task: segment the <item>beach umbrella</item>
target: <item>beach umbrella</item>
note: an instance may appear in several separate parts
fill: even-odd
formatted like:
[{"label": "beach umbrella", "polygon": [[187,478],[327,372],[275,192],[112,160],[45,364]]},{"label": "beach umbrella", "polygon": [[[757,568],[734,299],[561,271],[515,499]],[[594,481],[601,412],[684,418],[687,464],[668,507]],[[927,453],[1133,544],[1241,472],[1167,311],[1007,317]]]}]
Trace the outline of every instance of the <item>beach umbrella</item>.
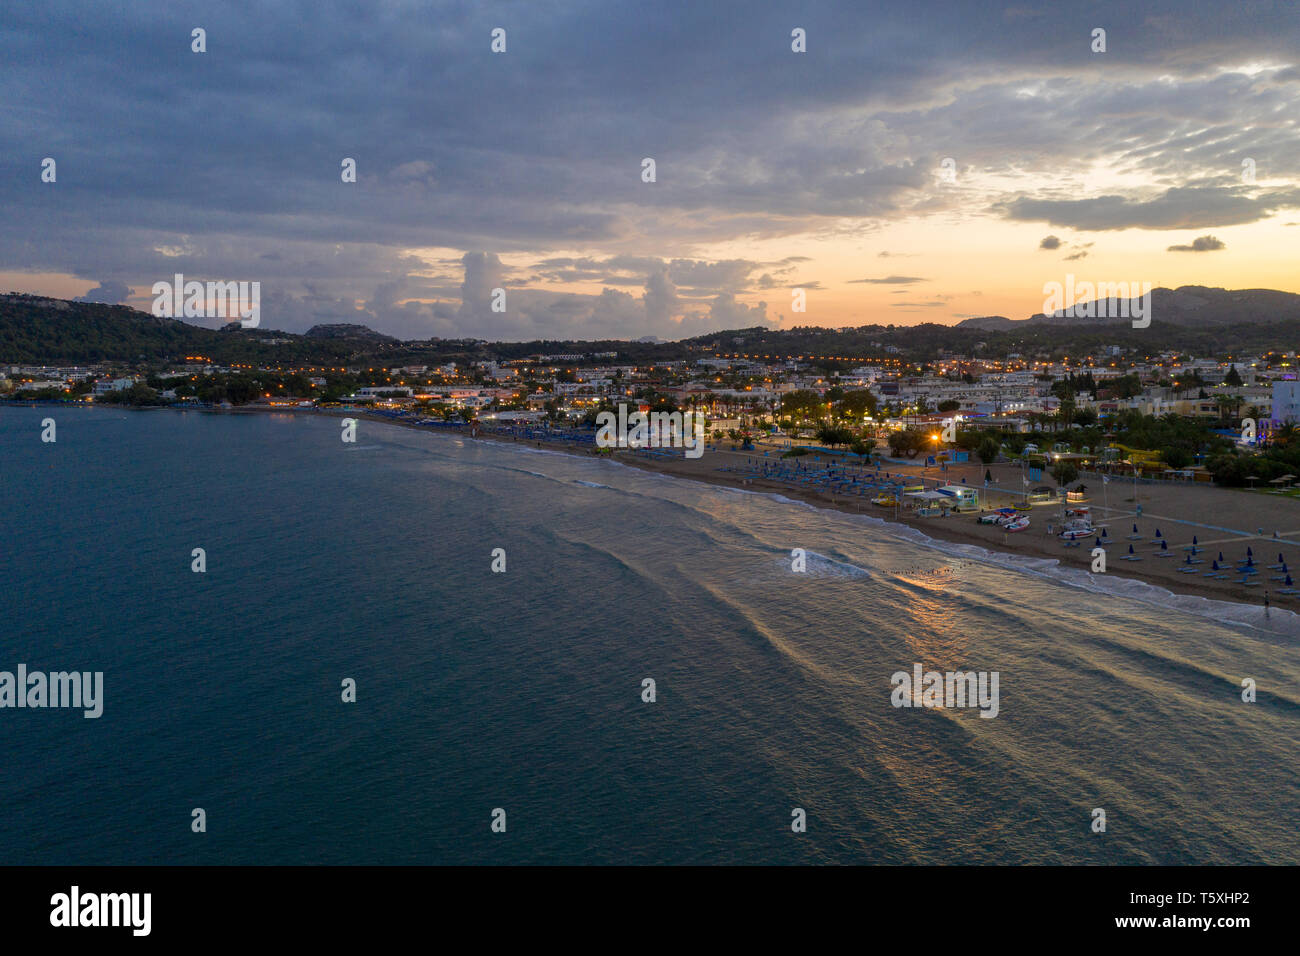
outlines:
[{"label": "beach umbrella", "polygon": [[1195,546],[1198,544],[1198,539],[1196,535],[1194,535],[1192,544]]},{"label": "beach umbrella", "polygon": [[1096,537],[1095,540],[1094,546],[1096,547],[1100,547],[1101,545],[1100,537]]},{"label": "beach umbrella", "polygon": [[1133,555],[1134,554],[1134,550],[1133,545],[1129,545],[1129,555]]},{"label": "beach umbrella", "polygon": [[1192,557],[1189,553],[1185,558],[1185,563],[1189,565],[1192,563]]},{"label": "beach umbrella", "polygon": [[1216,572],[1220,570],[1219,565],[1217,559],[1212,562],[1212,570]]},{"label": "beach umbrella", "polygon": [[1168,551],[1167,541],[1161,540],[1161,551]]},{"label": "beach umbrella", "polygon": [[1224,558],[1223,553],[1221,550],[1218,555],[1218,560],[1223,562]]},{"label": "beach umbrella", "polygon": [[1293,582],[1291,577],[1288,573],[1285,580],[1285,584],[1287,587],[1291,587]]},{"label": "beach umbrella", "polygon": [[1157,528],[1155,533],[1155,537],[1159,539],[1164,537],[1161,531]]},{"label": "beach umbrella", "polygon": [[1247,556],[1249,557],[1253,557],[1253,550],[1252,548],[1248,546],[1247,551]]},{"label": "beach umbrella", "polygon": [[1132,527],[1133,533],[1138,533],[1138,527],[1135,522]]}]

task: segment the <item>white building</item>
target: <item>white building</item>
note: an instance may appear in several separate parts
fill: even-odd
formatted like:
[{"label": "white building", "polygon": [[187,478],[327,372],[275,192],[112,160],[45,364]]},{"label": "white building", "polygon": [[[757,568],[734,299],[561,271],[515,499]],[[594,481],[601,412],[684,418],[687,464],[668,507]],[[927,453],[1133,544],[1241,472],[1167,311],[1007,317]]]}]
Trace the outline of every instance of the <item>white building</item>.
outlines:
[{"label": "white building", "polygon": [[1300,381],[1293,380],[1273,381],[1272,419],[1283,422],[1300,423]]},{"label": "white building", "polygon": [[93,395],[102,395],[108,392],[126,389],[134,385],[136,380],[133,378],[121,378],[109,380],[101,379],[94,384]]}]

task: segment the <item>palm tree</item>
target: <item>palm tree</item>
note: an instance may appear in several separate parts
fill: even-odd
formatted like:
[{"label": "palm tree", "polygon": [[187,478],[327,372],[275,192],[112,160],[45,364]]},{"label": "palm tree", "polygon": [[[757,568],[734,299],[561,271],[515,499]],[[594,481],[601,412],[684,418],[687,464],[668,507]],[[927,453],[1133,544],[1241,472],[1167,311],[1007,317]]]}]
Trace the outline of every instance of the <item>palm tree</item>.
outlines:
[{"label": "palm tree", "polygon": [[1070,426],[1077,406],[1074,398],[1066,398],[1061,401],[1059,408],[1059,415],[1063,424],[1067,430]]},{"label": "palm tree", "polygon": [[1217,408],[1218,408],[1221,421],[1228,420],[1233,401],[1232,397],[1225,395],[1217,395],[1214,400]]}]

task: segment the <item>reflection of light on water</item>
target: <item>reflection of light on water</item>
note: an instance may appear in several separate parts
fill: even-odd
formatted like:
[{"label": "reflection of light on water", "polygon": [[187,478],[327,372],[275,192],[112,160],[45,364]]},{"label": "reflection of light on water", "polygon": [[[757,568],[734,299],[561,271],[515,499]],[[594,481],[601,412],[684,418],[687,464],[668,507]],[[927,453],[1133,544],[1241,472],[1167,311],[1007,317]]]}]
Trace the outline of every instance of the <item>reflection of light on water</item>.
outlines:
[{"label": "reflection of light on water", "polygon": [[915,660],[925,664],[946,667],[953,663],[964,664],[969,645],[965,629],[959,620],[959,605],[946,595],[946,586],[935,579],[899,577],[898,582],[915,590],[906,599],[906,608],[911,619],[905,627],[905,642],[915,655]]}]

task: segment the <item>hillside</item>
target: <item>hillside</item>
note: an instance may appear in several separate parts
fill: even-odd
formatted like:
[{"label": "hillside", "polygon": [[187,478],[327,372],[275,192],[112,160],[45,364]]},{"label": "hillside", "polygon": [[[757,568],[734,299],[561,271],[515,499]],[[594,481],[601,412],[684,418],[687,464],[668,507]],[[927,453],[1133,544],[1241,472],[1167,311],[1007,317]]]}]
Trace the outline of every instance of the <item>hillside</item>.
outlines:
[{"label": "hillside", "polygon": [[829,368],[876,360],[928,363],[941,354],[1076,353],[1114,344],[1147,355],[1169,348],[1219,356],[1291,347],[1300,331],[1300,295],[1269,290],[1230,290],[1190,287],[1153,290],[1152,322],[1149,328],[1133,329],[1129,319],[1089,319],[1039,315],[1018,321],[996,315],[966,320],[954,326],[927,323],[911,326],[873,324],[847,328],[798,327],[790,329],[759,327],[715,332],[676,342],[551,340],[493,343],[475,339],[436,339],[403,342],[358,324],[319,324],[302,335],[266,328],[244,329],[234,324],[220,331],[155,316],[123,306],[75,302],[18,294],[0,296],[0,364],[73,364],[172,365],[197,354],[219,365],[391,365],[522,359],[537,355],[613,353],[612,362],[639,364],[733,354],[782,358],[803,356]]},{"label": "hillside", "polygon": [[19,294],[0,295],[0,364],[178,363],[188,356],[204,356],[219,364],[282,362],[337,363],[374,350],[377,338],[390,342],[397,341],[365,329],[366,337],[339,335],[309,340],[304,337],[268,329],[212,330],[170,318],[162,318],[125,306],[60,300]]}]

